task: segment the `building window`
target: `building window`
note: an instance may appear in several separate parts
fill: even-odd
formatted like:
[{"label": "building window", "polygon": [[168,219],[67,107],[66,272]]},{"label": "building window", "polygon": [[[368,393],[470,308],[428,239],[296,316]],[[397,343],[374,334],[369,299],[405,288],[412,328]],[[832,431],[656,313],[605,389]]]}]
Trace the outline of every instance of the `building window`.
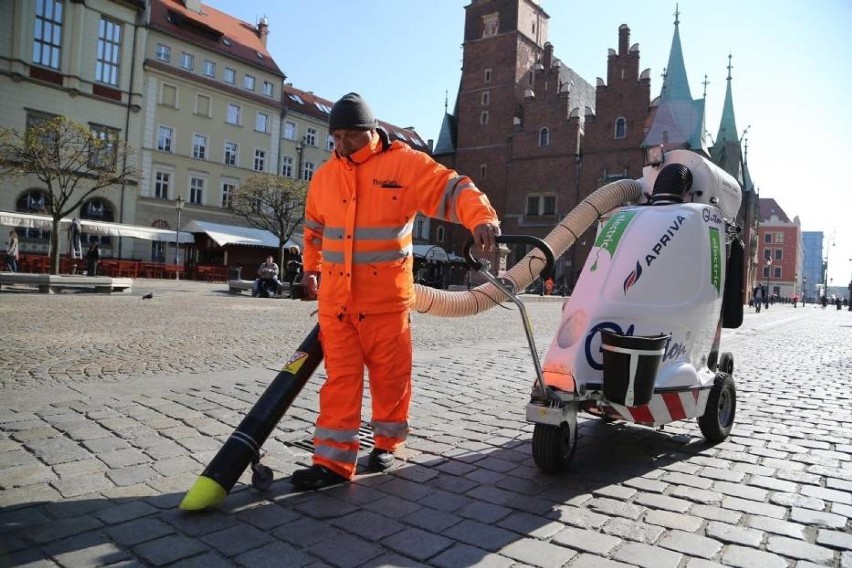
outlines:
[{"label": "building window", "polygon": [[266,151],[259,149],[255,149],[254,160],[254,170],[261,172],[265,171],[265,167]]},{"label": "building window", "polygon": [[181,55],[181,67],[188,70],[193,70],[194,64],[194,56],[190,54],[183,52]]},{"label": "building window", "polygon": [[480,179],[485,179],[487,176],[487,164],[481,164],[480,167]]},{"label": "building window", "polygon": [[89,163],[90,167],[103,169],[114,167],[116,162],[116,147],[119,137],[119,131],[116,129],[98,125],[91,125],[91,132],[96,141],[96,146],[91,149],[89,159]]},{"label": "building window", "polygon": [[297,127],[295,123],[291,121],[285,121],[284,125],[283,134],[283,138],[290,140],[295,140],[297,135]]},{"label": "building window", "polygon": [[487,111],[482,111],[480,115],[480,124],[483,125],[487,125],[489,120],[489,112]]},{"label": "building window", "polygon": [[774,242],[777,244],[783,244],[784,240],[784,233],[782,232],[776,232],[778,233],[774,233]]},{"label": "building window", "polygon": [[260,132],[268,133],[269,121],[269,115],[267,114],[258,112],[256,118],[256,130]]},{"label": "building window", "polygon": [[245,75],[244,80],[244,87],[245,89],[253,91],[255,88],[255,77],[254,77],[250,75]]},{"label": "building window", "polygon": [[484,83],[490,83],[492,78],[492,70],[489,68],[484,70]]},{"label": "building window", "polygon": [[617,139],[626,138],[626,121],[623,117],[619,117],[615,123],[615,130],[614,137]]},{"label": "building window", "polygon": [[331,134],[327,134],[325,149],[330,152],[334,150],[334,140]]},{"label": "building window", "polygon": [[206,76],[215,78],[216,70],[216,63],[205,59],[203,66],[203,74]]},{"label": "building window", "polygon": [[197,115],[204,116],[210,118],[212,114],[212,108],[211,99],[209,96],[201,94],[197,94],[196,97],[195,114]]},{"label": "building window", "polygon": [[542,215],[549,216],[554,216],[556,213],[556,195],[544,195],[543,198],[543,206]]},{"label": "building window", "polygon": [[293,176],[293,170],[294,158],[291,156],[282,156],[282,170],[281,175],[285,177],[292,178]]},{"label": "building window", "polygon": [[770,249],[764,249],[764,260],[771,260],[772,256],[772,250]]},{"label": "building window", "polygon": [[151,262],[164,263],[165,261],[165,248],[166,242],[152,241],[151,246]]},{"label": "building window", "polygon": [[230,166],[236,166],[238,159],[238,144],[231,142],[225,142],[224,151],[224,164]]},{"label": "building window", "polygon": [[189,202],[195,204],[203,204],[203,196],[205,181],[202,177],[190,177],[190,183]]},{"label": "building window", "polygon": [[539,132],[538,143],[539,147],[546,147],[550,145],[550,130],[546,127],[542,127]]},{"label": "building window", "polygon": [[[100,221],[111,222],[115,220],[114,208],[108,201],[102,198],[96,197],[83,204],[80,208],[80,218]],[[98,242],[102,245],[110,245],[112,239],[108,236],[101,236],[89,234],[84,234],[82,239],[85,243]]]},{"label": "building window", "polygon": [[159,126],[158,131],[158,142],[157,149],[166,152],[172,152],[174,131],[171,127]]},{"label": "building window", "polygon": [[315,169],[315,164],[311,162],[306,161],[303,165],[302,179],[308,181],[312,179]]},{"label": "building window", "polygon": [[119,69],[121,38],[121,26],[117,23],[102,16],[99,25],[98,32],[99,36],[98,41],[96,69],[96,81],[111,85],[118,85],[119,79]]},{"label": "building window", "polygon": [[765,232],[764,241],[766,243],[772,243],[772,233],[768,232],[766,234]]},{"label": "building window", "polygon": [[157,44],[155,52],[155,58],[160,61],[168,63],[170,62],[171,52],[171,47],[161,44]]},{"label": "building window", "polygon": [[418,219],[416,222],[416,227],[414,237],[420,239],[427,239],[426,235],[424,234],[425,228],[425,221],[422,219]]},{"label": "building window", "polygon": [[774,259],[777,260],[782,260],[783,254],[783,249],[776,249],[774,255]]},{"label": "building window", "polygon": [[487,15],[483,17],[483,33],[482,37],[489,37],[497,35],[499,28],[499,13],[493,13]]},{"label": "building window", "polygon": [[35,64],[56,69],[60,69],[60,59],[62,39],[63,13],[63,4],[61,0],[41,0],[36,3],[33,55],[33,60]]},{"label": "building window", "polygon": [[235,125],[241,125],[241,108],[239,105],[232,103],[228,103],[226,119],[227,123]]},{"label": "building window", "polygon": [[207,136],[196,134],[193,137],[193,151],[192,156],[197,159],[206,160]]},{"label": "building window", "polygon": [[543,195],[539,194],[531,194],[527,196],[526,205],[526,216],[534,217],[543,216],[552,216],[556,215],[556,196],[552,194],[547,194]]},{"label": "building window", "polygon": [[540,197],[536,195],[529,195],[527,197],[526,216],[539,216]]},{"label": "building window", "polygon": [[438,226],[436,230],[436,242],[444,242],[445,234],[445,230],[443,226]]},{"label": "building window", "polygon": [[773,277],[779,280],[782,276],[782,268],[780,267],[773,267]]},{"label": "building window", "polygon": [[169,84],[163,83],[162,85],[160,103],[161,105],[170,107],[177,108],[177,87]]},{"label": "building window", "polygon": [[763,270],[763,277],[765,278],[769,278],[770,276],[770,267],[764,267]]},{"label": "building window", "polygon": [[223,79],[226,83],[231,84],[235,84],[235,79],[236,73],[234,69],[228,68],[224,68]]},{"label": "building window", "polygon": [[[26,192],[19,197],[16,203],[16,211],[25,213],[40,214],[46,214],[51,201],[50,195],[46,191],[39,189],[34,189]],[[45,241],[50,238],[50,230],[34,228],[18,227],[16,229],[19,237],[31,240],[40,240]]]},{"label": "building window", "polygon": [[274,87],[272,83],[264,81],[263,86],[263,93],[265,96],[272,97],[274,96]]},{"label": "building window", "polygon": [[305,142],[308,145],[312,146],[316,146],[317,132],[316,128],[308,127],[306,131]]},{"label": "building window", "polygon": [[169,199],[170,177],[170,173],[158,171],[155,174],[154,197],[160,199]]},{"label": "building window", "polygon": [[226,182],[222,182],[222,193],[221,206],[224,208],[230,208],[232,204],[234,195],[236,190],[236,186],[234,183]]},{"label": "building window", "polygon": [[490,93],[489,91],[485,91],[481,93],[481,106],[485,106],[489,105],[490,101]]}]

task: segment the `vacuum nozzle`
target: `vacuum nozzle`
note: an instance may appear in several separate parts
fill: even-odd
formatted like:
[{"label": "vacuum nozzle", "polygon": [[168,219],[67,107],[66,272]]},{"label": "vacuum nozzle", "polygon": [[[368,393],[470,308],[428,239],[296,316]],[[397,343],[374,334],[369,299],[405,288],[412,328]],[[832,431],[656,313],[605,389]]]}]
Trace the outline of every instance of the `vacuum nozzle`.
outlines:
[{"label": "vacuum nozzle", "polygon": [[217,505],[224,500],[227,495],[227,491],[218,483],[212,479],[201,475],[196,481],[184,497],[179,506],[180,510],[192,511],[196,511]]}]

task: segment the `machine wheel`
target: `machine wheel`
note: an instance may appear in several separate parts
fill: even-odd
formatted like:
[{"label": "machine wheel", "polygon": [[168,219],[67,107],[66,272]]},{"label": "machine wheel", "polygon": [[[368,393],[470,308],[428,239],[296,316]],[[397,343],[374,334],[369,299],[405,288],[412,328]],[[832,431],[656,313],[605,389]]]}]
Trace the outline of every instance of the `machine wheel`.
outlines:
[{"label": "machine wheel", "polygon": [[269,467],[259,464],[252,465],[252,477],[251,482],[253,487],[262,491],[267,490],[271,485],[273,481],[273,472]]},{"label": "machine wheel", "polygon": [[733,376],[734,370],[734,361],[733,354],[729,352],[723,352],[720,357],[717,367],[717,371],[728,375]]},{"label": "machine wheel", "polygon": [[730,375],[723,372],[717,374],[710,392],[704,414],[698,418],[698,424],[703,435],[707,441],[714,444],[724,441],[729,434],[734,422],[736,411],[736,391],[734,382]]},{"label": "machine wheel", "polygon": [[567,468],[573,456],[576,446],[576,426],[572,428],[566,421],[559,426],[555,426],[543,424],[535,424],[532,443],[534,461],[540,470],[546,473],[557,473]]}]

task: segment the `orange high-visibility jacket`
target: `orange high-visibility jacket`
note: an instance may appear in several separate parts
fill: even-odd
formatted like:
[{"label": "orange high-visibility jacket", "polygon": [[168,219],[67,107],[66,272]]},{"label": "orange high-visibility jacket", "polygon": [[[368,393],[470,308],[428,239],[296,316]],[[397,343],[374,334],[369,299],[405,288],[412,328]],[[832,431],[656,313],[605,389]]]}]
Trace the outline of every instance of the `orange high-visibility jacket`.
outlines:
[{"label": "orange high-visibility jacket", "polygon": [[336,154],[318,169],[311,182],[307,198],[304,235],[304,270],[320,272],[319,309],[324,313],[379,313],[409,308],[414,302],[412,243],[414,217],[419,210],[427,216],[461,224],[470,230],[483,223],[497,221],[497,215],[485,196],[469,179],[437,163],[430,157],[398,141],[389,143],[384,132],[380,131],[371,142],[345,159]]}]

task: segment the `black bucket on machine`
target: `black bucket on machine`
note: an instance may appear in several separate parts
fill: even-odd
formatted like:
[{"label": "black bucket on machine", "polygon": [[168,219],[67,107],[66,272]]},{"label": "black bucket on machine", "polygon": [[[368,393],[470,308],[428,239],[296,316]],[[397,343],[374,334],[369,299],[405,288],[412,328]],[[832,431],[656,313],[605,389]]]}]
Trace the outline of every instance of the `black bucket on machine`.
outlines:
[{"label": "black bucket on machine", "polygon": [[603,329],[601,334],[603,354],[603,390],[605,399],[614,403],[633,407],[648,404],[652,397],[656,376],[665,351],[665,347],[671,335],[664,335],[648,337],[642,336],[624,336]]}]

